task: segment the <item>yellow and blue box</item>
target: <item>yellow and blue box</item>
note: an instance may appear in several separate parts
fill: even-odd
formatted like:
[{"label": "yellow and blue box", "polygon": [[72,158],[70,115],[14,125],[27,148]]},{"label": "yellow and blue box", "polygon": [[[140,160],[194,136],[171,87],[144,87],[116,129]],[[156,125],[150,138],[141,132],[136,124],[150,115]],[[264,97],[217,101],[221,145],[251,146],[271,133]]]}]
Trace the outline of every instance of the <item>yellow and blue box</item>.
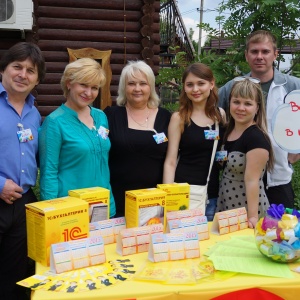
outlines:
[{"label": "yellow and blue box", "polygon": [[125,196],[125,211],[126,227],[128,228],[144,226],[148,225],[162,223],[165,227],[165,209],[166,197],[167,193],[160,189],[154,188],[147,189],[143,189],[126,191]]},{"label": "yellow and blue box", "polygon": [[101,221],[109,219],[110,215],[110,190],[105,188],[99,187],[89,187],[91,188],[86,188],[71,190],[68,191],[68,195],[72,197],[76,197],[86,201],[89,205],[89,218],[90,222],[94,222]]},{"label": "yellow and blue box", "polygon": [[167,193],[166,200],[166,212],[173,211],[190,209],[189,208],[190,187],[188,183],[172,183],[170,184],[159,184],[158,183],[157,188],[161,189]]},{"label": "yellow and blue box", "polygon": [[28,239],[28,256],[34,260],[48,267],[50,263],[50,252],[52,244],[85,238],[89,237],[89,222],[88,203],[85,201],[78,198],[70,197],[64,197],[50,200],[31,203],[26,205],[27,241]]}]

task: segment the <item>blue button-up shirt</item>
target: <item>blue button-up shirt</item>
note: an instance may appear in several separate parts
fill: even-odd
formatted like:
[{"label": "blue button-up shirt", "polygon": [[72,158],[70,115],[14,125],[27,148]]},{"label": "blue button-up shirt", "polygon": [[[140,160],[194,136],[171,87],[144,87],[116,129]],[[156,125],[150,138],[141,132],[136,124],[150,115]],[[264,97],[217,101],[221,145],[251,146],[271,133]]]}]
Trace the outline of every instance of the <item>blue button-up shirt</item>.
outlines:
[{"label": "blue button-up shirt", "polygon": [[[41,123],[41,117],[38,111],[34,105],[34,98],[31,94],[26,98],[21,117],[9,102],[7,93],[0,82],[0,192],[1,194],[6,180],[10,179],[23,188],[23,193],[27,192],[29,188],[35,185],[37,176],[37,161],[36,157],[38,152],[38,129]],[[17,131],[20,131],[20,123],[24,129],[30,129],[33,135],[33,140],[26,142],[20,142],[17,135]]]}]

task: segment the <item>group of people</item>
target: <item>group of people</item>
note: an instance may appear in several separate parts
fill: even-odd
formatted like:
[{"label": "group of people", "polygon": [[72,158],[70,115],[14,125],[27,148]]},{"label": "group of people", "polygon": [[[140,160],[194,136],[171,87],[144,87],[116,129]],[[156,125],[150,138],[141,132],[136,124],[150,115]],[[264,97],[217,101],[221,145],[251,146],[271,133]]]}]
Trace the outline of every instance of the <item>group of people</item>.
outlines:
[{"label": "group of people", "polygon": [[[34,98],[30,93],[45,76],[45,62],[39,47],[30,43],[17,43],[1,57],[0,68],[2,79],[0,86],[0,136],[1,141],[0,164],[0,299],[24,299],[24,291],[14,283],[26,277],[27,253],[25,203],[38,201],[31,189],[35,184],[39,162],[40,172],[40,191],[41,201],[67,196],[68,190],[96,186],[100,186],[110,190],[110,217],[125,216],[125,191],[144,188],[152,188],[161,183],[186,182],[195,186],[208,184],[206,214],[210,222],[216,212],[245,206],[248,212],[249,225],[252,229],[271,203],[281,203],[288,207],[294,207],[294,193],[291,185],[292,171],[291,164],[299,159],[299,154],[290,154],[278,147],[271,136],[271,122],[274,111],[283,101],[286,93],[300,88],[300,79],[280,73],[273,65],[278,53],[275,38],[269,31],[258,30],[249,35],[246,42],[245,56],[251,70],[250,74],[233,79],[218,90],[211,69],[202,63],[194,63],[187,67],[182,78],[183,87],[179,98],[179,111],[172,114],[160,106],[160,101],[155,89],[155,77],[151,68],[143,61],[130,61],[122,71],[119,83],[117,105],[102,110],[94,108],[92,104],[107,79],[99,63],[89,58],[82,58],[67,65],[61,79],[61,85],[66,101],[46,118],[42,124],[40,115],[34,104]],[[219,181],[221,169],[223,177]],[[218,157],[211,162],[211,157]]]}]

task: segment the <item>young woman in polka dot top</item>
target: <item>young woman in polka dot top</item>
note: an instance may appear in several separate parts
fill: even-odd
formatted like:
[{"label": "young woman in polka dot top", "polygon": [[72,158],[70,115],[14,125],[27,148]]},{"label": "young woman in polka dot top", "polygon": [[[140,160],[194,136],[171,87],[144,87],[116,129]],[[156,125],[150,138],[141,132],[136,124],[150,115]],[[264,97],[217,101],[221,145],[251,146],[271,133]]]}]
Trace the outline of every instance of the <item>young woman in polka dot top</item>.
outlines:
[{"label": "young woman in polka dot top", "polygon": [[266,123],[265,108],[262,91],[258,80],[250,77],[237,77],[231,91],[229,107],[229,119],[224,137],[223,149],[227,152],[227,160],[225,164],[220,187],[217,211],[231,210],[240,207],[246,207],[248,214],[249,227],[254,229],[259,217],[263,216],[269,205],[264,189],[263,176],[265,169],[270,170],[273,166],[273,153],[271,143],[267,133]]}]

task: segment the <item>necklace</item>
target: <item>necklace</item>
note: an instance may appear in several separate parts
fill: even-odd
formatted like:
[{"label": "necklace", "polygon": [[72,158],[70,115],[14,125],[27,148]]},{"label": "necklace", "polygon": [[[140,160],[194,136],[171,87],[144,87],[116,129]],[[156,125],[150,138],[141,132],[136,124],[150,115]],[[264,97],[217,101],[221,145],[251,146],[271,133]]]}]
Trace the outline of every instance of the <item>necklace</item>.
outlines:
[{"label": "necklace", "polygon": [[148,120],[150,115],[150,111],[148,107],[147,109],[147,115],[145,121],[142,123],[137,122],[133,117],[131,113],[131,112],[130,108],[126,106],[128,113],[131,119],[138,125],[143,128],[148,128]]}]

